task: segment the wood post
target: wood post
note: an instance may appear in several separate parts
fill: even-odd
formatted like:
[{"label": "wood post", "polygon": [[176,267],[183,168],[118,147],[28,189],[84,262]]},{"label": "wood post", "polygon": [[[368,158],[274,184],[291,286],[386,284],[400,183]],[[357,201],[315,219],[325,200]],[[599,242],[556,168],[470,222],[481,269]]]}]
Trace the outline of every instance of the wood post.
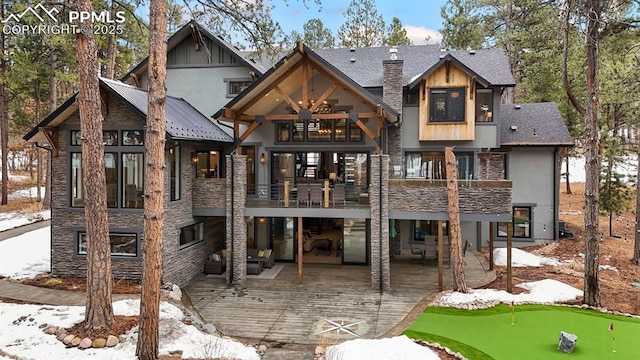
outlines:
[{"label": "wood post", "polygon": [[439,291],[443,291],[443,248],[444,250],[443,241],[444,243],[443,237],[442,220],[438,220],[438,230],[437,234],[438,244],[438,285]]},{"label": "wood post", "polygon": [[284,198],[284,207],[289,207],[289,200],[290,202],[289,195],[290,194],[289,187],[289,180],[285,180],[284,183],[283,187],[284,195],[283,200]]},{"label": "wood post", "polygon": [[298,285],[302,285],[303,281],[303,219],[302,217],[298,217],[298,232],[297,230],[298,239]]},{"label": "wood post", "polygon": [[490,262],[489,266],[489,270],[493,270],[494,268],[494,261],[493,257],[494,245],[494,223],[490,221],[489,226],[489,233],[490,231],[489,238],[489,262]]},{"label": "wood post", "polygon": [[324,188],[323,186],[324,192],[324,207],[327,208],[329,207],[329,196],[330,192],[329,185],[329,180],[324,180]]},{"label": "wood post", "polygon": [[506,292],[512,293],[512,238],[513,226],[513,222],[509,222],[507,225],[507,288]]}]

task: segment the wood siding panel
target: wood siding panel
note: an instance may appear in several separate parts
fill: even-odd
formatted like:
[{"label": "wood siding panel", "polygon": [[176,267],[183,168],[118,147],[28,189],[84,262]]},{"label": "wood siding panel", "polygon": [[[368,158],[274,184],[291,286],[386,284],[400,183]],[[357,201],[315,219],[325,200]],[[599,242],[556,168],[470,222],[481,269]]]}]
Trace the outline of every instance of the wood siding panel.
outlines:
[{"label": "wood siding panel", "polygon": [[[420,112],[419,141],[467,140],[475,140],[475,122],[474,118],[475,104],[475,94],[472,94],[474,79],[462,70],[451,63],[449,67],[448,82],[447,81],[447,65],[444,64],[427,77],[427,78],[420,86]],[[430,88],[457,88],[461,87],[466,89],[465,96],[465,122],[456,123],[450,122],[442,123],[429,123],[429,115],[430,93]]]}]

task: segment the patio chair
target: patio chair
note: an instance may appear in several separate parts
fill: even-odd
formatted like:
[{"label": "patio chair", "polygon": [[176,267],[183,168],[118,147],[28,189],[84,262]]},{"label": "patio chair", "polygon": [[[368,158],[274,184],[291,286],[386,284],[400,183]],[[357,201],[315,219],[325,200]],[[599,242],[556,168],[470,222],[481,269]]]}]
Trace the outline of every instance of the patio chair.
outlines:
[{"label": "patio chair", "polygon": [[312,206],[315,201],[321,205],[323,200],[323,197],[322,184],[309,184],[309,202]]},{"label": "patio chair", "polygon": [[307,204],[309,204],[309,186],[308,184],[298,183],[297,188],[297,198],[298,204],[302,203],[303,202]]},{"label": "patio chair", "polygon": [[426,262],[425,251],[421,245],[415,244],[410,240],[409,239],[409,244],[412,256],[413,255],[420,255],[420,261],[424,267],[425,260]]},{"label": "patio chair", "polygon": [[337,184],[333,189],[333,201],[334,207],[338,202],[342,202],[343,205],[346,205],[346,192],[345,185]]}]

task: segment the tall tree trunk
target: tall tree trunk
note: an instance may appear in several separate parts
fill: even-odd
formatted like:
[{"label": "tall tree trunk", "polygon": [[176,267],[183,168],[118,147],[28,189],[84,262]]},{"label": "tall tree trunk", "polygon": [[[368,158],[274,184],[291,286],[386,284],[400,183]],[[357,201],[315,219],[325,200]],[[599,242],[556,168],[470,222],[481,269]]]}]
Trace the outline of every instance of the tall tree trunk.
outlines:
[{"label": "tall tree trunk", "polygon": [[[107,211],[104,152],[102,129],[103,117],[101,111],[101,100],[99,90],[97,51],[96,39],[92,31],[76,34],[76,50],[79,80],[79,89],[77,97],[79,108],[82,138],[82,160],[85,203],[87,254],[87,290],[85,320],[85,330],[90,331],[110,328],[114,320],[112,302],[111,255]],[[93,12],[92,0],[77,0],[76,5],[78,11]],[[88,26],[92,28],[92,23],[84,22],[79,26]]]},{"label": "tall tree trunk", "polygon": [[[54,49],[51,52],[50,75],[49,82],[50,92],[50,96],[49,111],[52,112],[57,108],[57,96],[58,96],[56,75],[57,67],[57,55]],[[52,156],[51,151],[47,151],[46,159],[45,178],[45,194],[43,202],[43,209],[51,209],[51,158]]]},{"label": "tall tree trunk", "polygon": [[[43,168],[42,165],[42,153],[39,147],[35,147],[36,155],[37,168],[36,169],[36,198],[37,202],[42,202],[42,193],[41,189]],[[40,110],[41,103],[40,90],[40,81],[36,78],[35,89],[35,118],[37,123],[41,117]]]},{"label": "tall tree trunk", "polygon": [[143,270],[139,333],[136,354],[140,360],[158,359],[159,337],[159,309],[162,269],[162,257],[164,194],[164,172],[165,168],[164,149],[166,132],[165,128],[166,76],[166,53],[167,5],[165,0],[150,0],[150,7],[148,89],[148,111],[145,149],[146,157],[144,227]]},{"label": "tall tree trunk", "polygon": [[570,167],[569,160],[570,162],[570,157],[568,147],[565,151],[565,158],[566,163],[565,168],[566,188],[566,193],[568,194],[572,194],[570,183],[570,170],[569,172]]},{"label": "tall tree trunk", "polygon": [[[6,205],[8,202],[8,130],[9,129],[8,122],[8,104],[5,86],[4,85],[6,65],[5,56],[6,56],[5,49],[5,37],[4,32],[0,32],[0,137],[1,167],[1,180],[2,184],[0,205]],[[0,4],[0,18],[4,19],[5,12],[4,5],[4,0]]]},{"label": "tall tree trunk", "polygon": [[[634,249],[632,261],[635,265],[640,265],[640,191],[636,186],[636,199],[635,226],[634,245]],[[637,166],[637,179],[640,179],[640,145],[637,148],[637,157],[638,161]],[[640,139],[640,128],[636,128],[636,139]]]},{"label": "tall tree trunk", "polygon": [[[108,44],[106,58],[107,61],[106,74],[102,75],[110,79],[114,79],[115,75],[116,46],[116,33],[114,30],[109,36],[108,40]],[[116,1],[112,0],[111,5],[110,11],[112,18],[115,18],[115,15],[117,7]]]},{"label": "tall tree trunk", "polygon": [[599,149],[598,117],[599,87],[598,69],[599,53],[599,32],[601,13],[600,0],[586,0],[585,13],[587,20],[586,42],[585,47],[587,63],[587,92],[585,120],[585,148],[586,170],[585,199],[585,262],[584,285],[584,297],[583,302],[591,306],[600,306],[598,271],[599,267],[599,223],[598,219],[599,203],[599,163],[598,159]]},{"label": "tall tree trunk", "polygon": [[448,210],[449,214],[449,233],[451,250],[450,259],[453,268],[454,286],[453,290],[464,293],[468,292],[465,280],[461,247],[460,219],[459,215],[458,192],[457,170],[456,159],[453,153],[453,147],[445,147],[445,162],[447,178]]}]

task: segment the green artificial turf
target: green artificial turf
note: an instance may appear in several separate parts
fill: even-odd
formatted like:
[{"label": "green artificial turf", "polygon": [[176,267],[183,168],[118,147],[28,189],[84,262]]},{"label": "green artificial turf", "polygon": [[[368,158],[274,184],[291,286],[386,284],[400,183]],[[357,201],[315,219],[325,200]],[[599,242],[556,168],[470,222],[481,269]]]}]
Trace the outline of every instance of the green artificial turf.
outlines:
[{"label": "green artificial turf", "polygon": [[[640,319],[624,317],[571,307],[538,305],[516,305],[515,310],[515,325],[512,325],[512,313],[509,305],[499,305],[492,308],[473,311],[439,307],[430,307],[403,333],[409,337],[438,343],[464,355],[471,360],[491,360],[590,359],[605,360],[609,359],[634,360],[640,359]],[[557,346],[560,330],[579,336],[573,353],[568,354],[557,350]],[[612,351],[612,335],[615,335],[616,352]],[[613,322],[615,333],[607,330]]]}]

